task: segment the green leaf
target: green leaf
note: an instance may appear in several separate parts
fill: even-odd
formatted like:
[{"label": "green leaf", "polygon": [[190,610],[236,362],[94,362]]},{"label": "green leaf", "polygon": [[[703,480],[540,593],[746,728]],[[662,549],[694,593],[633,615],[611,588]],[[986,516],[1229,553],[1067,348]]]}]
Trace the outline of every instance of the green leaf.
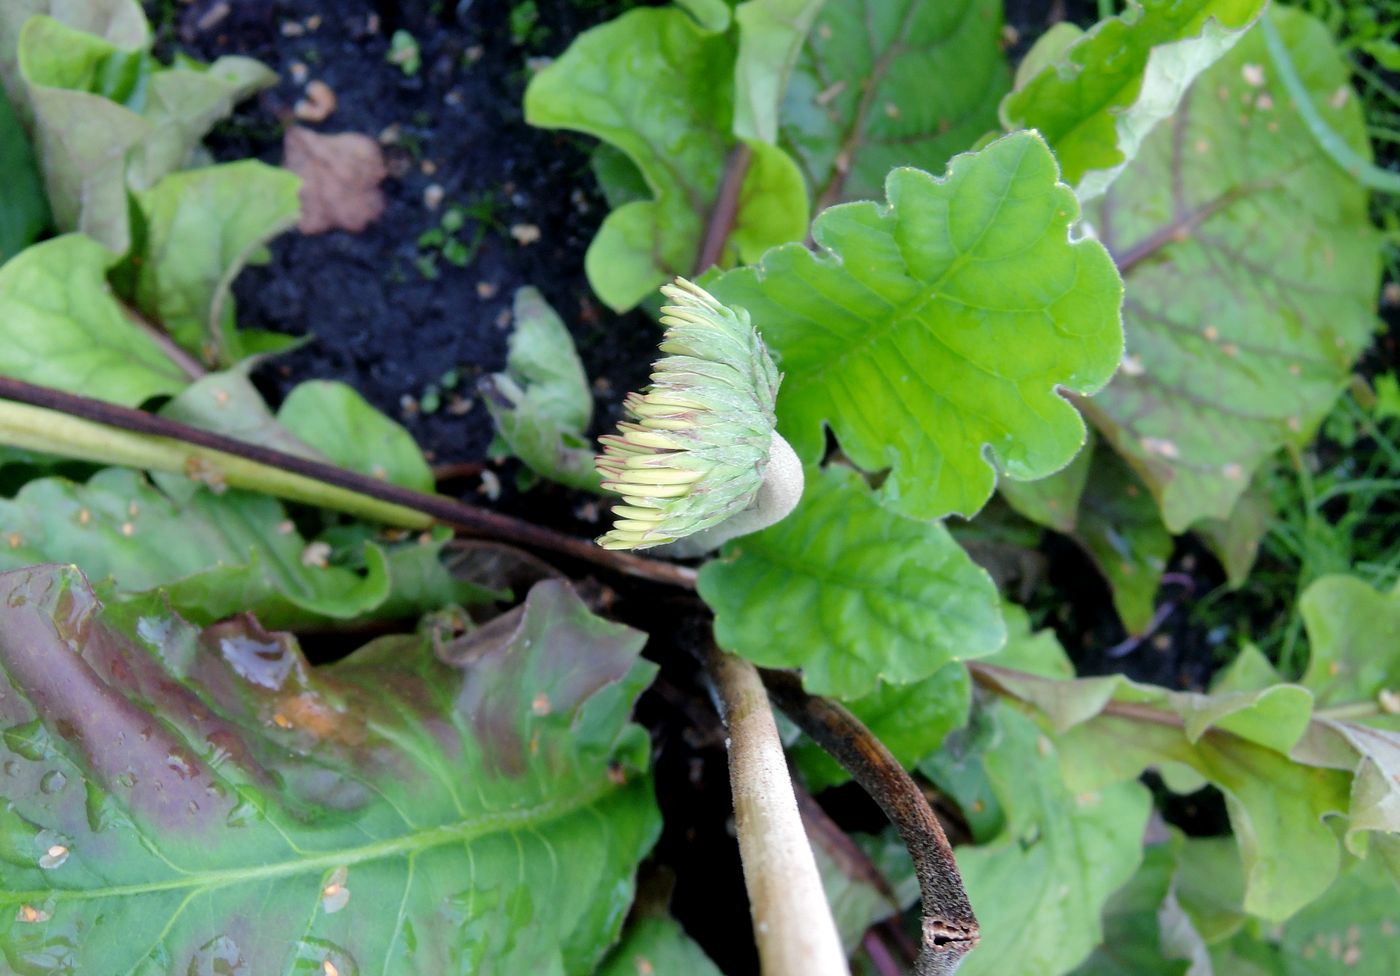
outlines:
[{"label": "green leaf", "polygon": [[1221,788],[1240,849],[1247,879],[1244,906],[1251,913],[1272,921],[1281,921],[1319,895],[1335,878],[1341,859],[1335,835],[1325,820],[1348,810],[1348,776],[1331,769],[1289,761],[1288,753],[1309,730],[1311,695],[1298,686],[1280,685],[1260,691],[1207,695],[1139,685],[1119,676],[1060,682],[998,670],[992,678],[999,689],[1041,709],[1054,729],[1067,785],[1077,792],[1136,778],[1146,768],[1159,767],[1169,774],[1183,767]]},{"label": "green leaf", "polygon": [[230,285],[251,255],[267,241],[295,224],[299,213],[298,190],[300,179],[293,173],[252,159],[167,175],[150,190],[135,195],[145,220],[140,251],[135,257],[135,302],[142,312],[162,325],[181,346],[212,364],[232,365],[244,355],[237,337]]},{"label": "green leaf", "polygon": [[1165,528],[1149,493],[1129,467],[1108,448],[1095,445],[1093,438],[1071,465],[1042,481],[1026,483],[1003,481],[997,489],[1010,506],[1026,518],[1066,534],[1085,550],[1110,585],[1114,606],[1128,631],[1135,634],[1147,629],[1154,615],[1157,591],[1174,541]]},{"label": "green leaf", "polygon": [[140,3],[135,0],[84,0],[80,4],[64,0],[8,0],[0,9],[0,80],[21,117],[26,123],[31,120],[25,87],[18,63],[19,35],[26,22],[36,15],[50,15],[74,29],[98,36],[116,47],[129,51],[146,50],[151,42],[151,32]]},{"label": "green leaf", "polygon": [[530,286],[517,291],[514,300],[514,330],[509,338],[506,372],[494,374],[482,384],[483,398],[507,447],[532,470],[545,477],[583,490],[600,491],[601,479],[594,467],[594,450],[586,434],[593,416],[593,399],[583,367],[566,326],[537,290]]},{"label": "green leaf", "polygon": [[382,638],[330,668],[311,669],[292,640],[239,618],[201,632],[154,606],[101,608],[73,568],[39,567],[0,576],[0,713],[10,801],[0,819],[0,843],[5,851],[0,952],[20,972],[59,958],[72,972],[211,973],[237,965],[252,973],[485,972],[590,973],[616,935],[630,902],[634,868],[655,839],[659,824],[645,768],[649,744],[627,713],[656,668],[637,659],[644,635],[591,616],[566,584],[546,580],[531,590],[517,633],[460,670],[439,662],[424,637]]},{"label": "green leaf", "polygon": [[1310,657],[1302,683],[1313,691],[1319,708],[1356,702],[1375,701],[1381,692],[1400,693],[1400,647],[1395,638],[1400,632],[1400,596],[1382,594],[1356,577],[1326,576],[1311,583],[1299,599],[1298,608],[1309,637]]},{"label": "green leaf", "polygon": [[[252,59],[226,56],[208,67],[185,57],[164,69],[149,55],[150,35],[138,5],[101,3],[87,13],[73,9],[84,5],[54,3],[52,16],[27,17],[31,10],[7,12],[0,28],[0,49],[16,38],[17,66],[6,85],[32,121],[50,203],[59,229],[84,231],[117,252],[125,252],[132,241],[126,189],[146,190],[167,173],[185,165],[202,137],[244,97],[275,82],[276,75]],[[49,4],[39,4],[32,12],[48,12]]]},{"label": "green leaf", "polygon": [[[1174,118],[1147,138],[1135,162],[1086,214],[1127,278],[1125,366],[1105,391],[1082,405],[1091,419],[1141,475],[1159,502],[1167,528],[1177,534],[1199,520],[1227,518],[1258,468],[1282,446],[1306,444],[1345,383],[1353,360],[1371,341],[1380,271],[1379,238],[1369,224],[1366,190],[1325,156],[1275,81],[1261,35],[1252,32],[1195,83]],[[1331,125],[1360,152],[1368,151],[1362,114],[1347,85],[1348,70],[1323,25],[1294,9],[1272,10],[1310,92]]]},{"label": "green leaf", "polygon": [[[1367,843],[1394,844],[1400,841],[1400,713],[1400,643],[1400,594],[1383,595],[1352,577],[1328,576],[1313,582],[1301,596],[1298,606],[1308,633],[1311,655],[1302,683],[1313,691],[1319,708],[1370,704],[1370,708],[1341,720],[1320,714],[1309,740],[1298,749],[1301,757],[1354,772],[1346,842],[1354,854],[1364,854]],[[1391,866],[1400,881],[1399,859]]]},{"label": "green leaf", "polygon": [[1283,958],[1283,972],[1289,976],[1388,976],[1400,970],[1400,939],[1397,935],[1397,904],[1400,900],[1400,892],[1395,879],[1386,875],[1377,863],[1358,864],[1341,878],[1318,900],[1304,909],[1284,927],[1277,946]]},{"label": "green leaf", "polygon": [[152,396],[176,394],[188,384],[188,377],[166,357],[157,342],[128,316],[112,295],[105,274],[116,257],[89,237],[71,233],[30,247],[0,267],[0,373],[35,383],[135,407]]},{"label": "green leaf", "polygon": [[[939,747],[949,732],[966,724],[971,702],[971,683],[965,667],[955,661],[945,665],[929,677],[911,684],[897,685],[881,682],[873,692],[844,704],[883,744],[905,768],[912,768]],[[804,738],[790,752],[791,759],[799,766],[810,791],[814,792],[848,781],[850,776],[825,750]]]},{"label": "green leaf", "polygon": [[670,918],[653,916],[642,919],[628,929],[621,943],[610,954],[595,976],[724,976],[721,972],[677,922]]},{"label": "green leaf", "polygon": [[1234,928],[1224,934],[1230,939],[1210,946],[1214,971],[1219,976],[1390,976],[1400,965],[1400,939],[1396,938],[1397,924],[1395,909],[1397,890],[1395,880],[1387,877],[1380,865],[1370,861],[1352,865],[1321,898],[1308,906],[1282,926]]},{"label": "green leaf", "polygon": [[831,208],[817,217],[811,230],[821,255],[795,243],[768,252],[760,266],[730,272],[706,286],[724,303],[746,307],[785,374],[777,405],[779,429],[805,461],[819,460],[825,446],[824,423],[833,429],[846,456],[865,471],[891,470],[880,492],[881,502],[915,519],[974,513],[988,500],[996,480],[988,449],[1002,472],[1020,481],[1044,477],[1068,463],[1084,442],[1084,423],[1056,390],[1094,391],[1107,381],[1120,357],[1120,284],[1107,253],[1094,241],[1069,242],[1068,229],[1077,216],[1077,202],[1058,178],[1053,156],[1037,135],[1021,132],[954,160],[943,180],[914,169],[894,169],[887,181],[888,206],[859,202]]},{"label": "green leaf", "polygon": [[1128,633],[1139,634],[1149,626],[1155,613],[1157,592],[1174,544],[1161,519],[1151,495],[1129,467],[1108,448],[1100,446],[1093,454],[1087,487],[1082,499],[1077,525],[1071,536],[1085,549],[1110,585],[1114,605]]},{"label": "green leaf", "polygon": [[[218,495],[204,488],[189,489],[179,501],[155,489],[136,472],[117,468],[101,470],[83,485],[58,477],[30,480],[13,499],[0,499],[0,525],[4,525],[4,545],[0,545],[0,569],[14,569],[35,563],[71,561],[96,582],[124,595],[164,588],[173,609],[202,624],[250,609],[270,627],[305,626],[393,613],[401,616],[436,609],[449,602],[479,602],[482,591],[465,584],[454,584],[439,566],[437,583],[426,582],[419,549],[429,549],[435,561],[446,537],[389,550],[373,544],[363,546],[364,573],[329,563],[330,546],[311,548],[274,498],[235,490]],[[423,603],[405,608],[400,592],[424,593]]]},{"label": "green leaf", "polygon": [[1103,912],[1104,942],[1074,971],[1074,976],[1190,976],[1191,954],[1198,958],[1205,955],[1205,946],[1176,901],[1173,889],[1173,877],[1177,861],[1176,848],[1182,845],[1181,837],[1173,836],[1169,842],[1151,844],[1145,848],[1142,864],[1135,875],[1111,897]]},{"label": "green leaf", "polygon": [[[725,35],[705,29],[678,8],[633,10],[578,37],[563,56],[533,78],[525,94],[526,119],[535,126],[578,130],[616,145],[640,171],[654,199],[629,203],[610,213],[586,254],[586,269],[593,288],[606,304],[618,311],[633,307],[670,276],[694,274],[704,226],[732,150],[734,47]],[[740,203],[723,264],[755,260],[770,246],[801,238],[806,232],[807,202],[800,171],[780,149],[752,141],[753,158],[741,188]]]},{"label": "green leaf", "polygon": [[[242,364],[226,371],[208,373],[188,386],[159,410],[162,416],[251,443],[268,447],[294,455],[324,461],[330,459],[279,423],[247,375],[256,364],[255,360],[247,360]],[[165,475],[156,475],[157,480],[172,497],[187,497],[186,492],[196,487],[194,483],[177,476],[183,485],[179,487],[163,482]]]},{"label": "green leaf", "polygon": [[778,141],[779,116],[789,79],[815,19],[826,0],[748,0],[736,7],[734,15],[739,25],[739,44],[735,70],[735,103],[733,132],[742,139],[773,143]]},{"label": "green leaf", "polygon": [[7,188],[5,205],[0,208],[0,264],[34,242],[49,224],[50,216],[34,154],[27,135],[9,100],[0,91],[0,184]]},{"label": "green leaf", "polygon": [[893,828],[877,835],[847,835],[833,822],[818,814],[821,820],[813,820],[804,808],[804,825],[842,943],[848,953],[856,952],[866,932],[874,925],[911,906],[919,897],[918,883],[908,851]]},{"label": "green leaf", "polygon": [[1221,563],[1226,572],[1227,582],[1230,587],[1238,587],[1244,584],[1257,558],[1261,543],[1273,524],[1275,516],[1274,509],[1260,481],[1265,473],[1261,472],[1236,502],[1226,519],[1204,519],[1192,525],[1194,531]]},{"label": "green leaf", "polygon": [[726,649],[767,667],[801,667],[808,691],[853,699],[873,693],[880,681],[901,686],[929,677],[949,662],[993,653],[1005,639],[995,587],[940,524],[905,519],[879,506],[856,472],[836,465],[819,472],[809,469],[805,491],[796,511],[776,525],[728,544],[720,557],[701,568],[697,588],[715,613],[715,640]]},{"label": "green leaf", "polygon": [[883,0],[877,3],[838,2],[827,2],[793,73],[782,112],[782,143],[799,160],[820,210],[833,203],[857,199],[878,199],[891,168],[908,165],[935,172],[996,125],[996,105],[1009,86],[1009,72],[1002,49],[1002,4],[996,0]]},{"label": "green leaf", "polygon": [[291,433],[320,451],[336,465],[421,492],[433,493],[435,482],[431,470],[413,438],[404,427],[374,408],[352,387],[338,381],[307,381],[294,388],[278,410],[277,419]]},{"label": "green leaf", "polygon": [[1016,513],[1033,522],[1065,534],[1071,534],[1078,524],[1081,500],[1089,476],[1091,461],[1095,454],[1092,436],[1068,465],[1048,477],[1031,481],[999,480],[997,487],[999,494]]},{"label": "green leaf", "polygon": [[105,83],[126,73],[126,65],[142,66],[143,52],[122,48],[47,17],[32,17],[19,33],[19,70],[25,85],[25,99],[34,120],[34,134],[48,198],[56,225],[63,231],[81,231],[120,254],[126,251],[131,241],[125,180],[127,152],[151,134],[155,127],[137,112],[108,96]]},{"label": "green leaf", "polygon": [[[238,56],[224,56],[208,65],[182,57],[171,67],[152,72],[141,113],[154,127],[133,152],[129,167],[130,183],[135,190],[154,188],[163,176],[187,165],[193,152],[216,123],[231,113],[235,105],[256,92],[277,83],[277,74],[255,60]],[[269,188],[270,200],[249,200],[264,210],[285,208],[284,188]]]},{"label": "green leaf", "polygon": [[721,32],[727,29],[731,21],[730,5],[724,0],[677,0],[676,6],[686,11],[701,27],[710,32]]},{"label": "green leaf", "polygon": [[982,941],[966,958],[959,972],[968,976],[1015,973],[1060,974],[1074,967],[1103,939],[1099,913],[1112,894],[1133,875],[1142,856],[1142,834],[1151,806],[1148,791],[1138,783],[1121,782],[1098,790],[1071,791],[1060,777],[1055,747],[1026,717],[1001,707],[1002,738],[983,758],[984,767],[1007,814],[1006,830],[990,844],[956,849],[958,864],[982,930]]},{"label": "green leaf", "polygon": [[[1037,128],[1054,148],[1066,178],[1083,201],[1101,195],[1137,154],[1144,140],[1158,123],[1170,116],[1195,78],[1228,52],[1259,16],[1267,0],[1146,0],[1130,3],[1122,15],[1105,19],[1054,58],[1003,100],[999,112],[1005,128]],[[1051,37],[1048,42],[1061,47],[1063,37]]]}]

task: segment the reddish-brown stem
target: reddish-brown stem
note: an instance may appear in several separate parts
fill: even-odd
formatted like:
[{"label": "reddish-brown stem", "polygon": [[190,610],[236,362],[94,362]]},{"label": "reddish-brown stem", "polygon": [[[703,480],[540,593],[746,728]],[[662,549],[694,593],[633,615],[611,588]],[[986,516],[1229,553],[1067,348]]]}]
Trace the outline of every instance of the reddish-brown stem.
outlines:
[{"label": "reddish-brown stem", "polygon": [[697,277],[710,268],[720,263],[727,243],[735,225],[741,201],[742,187],[752,159],[752,151],[746,143],[740,143],[730,154],[721,183],[708,219],[695,264],[694,273]]}]

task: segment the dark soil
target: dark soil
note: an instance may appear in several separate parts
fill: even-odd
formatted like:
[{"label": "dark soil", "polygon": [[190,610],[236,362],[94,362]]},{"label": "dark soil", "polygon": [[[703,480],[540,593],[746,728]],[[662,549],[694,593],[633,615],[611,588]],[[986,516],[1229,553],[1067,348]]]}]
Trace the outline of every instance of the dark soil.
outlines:
[{"label": "dark soil", "polygon": [[[163,41],[209,61],[222,54],[252,55],[278,71],[282,82],[244,106],[208,140],[218,159],[257,158],[280,163],[283,133],[308,82],[321,80],[336,93],[336,110],[322,123],[308,126],[323,133],[358,132],[380,139],[390,171],[384,216],[361,233],[287,234],[273,242],[271,263],[248,269],[235,283],[240,325],[315,337],[309,344],[278,359],[257,378],[275,400],[306,377],[342,379],[407,426],[435,463],[482,462],[492,435],[492,420],[475,395],[476,378],[503,367],[513,294],[520,286],[536,285],[570,325],[599,397],[599,429],[611,424],[622,391],[644,382],[656,330],[642,314],[616,317],[595,302],[583,273],[583,254],[606,210],[589,169],[589,141],[530,127],[522,119],[521,103],[531,58],[557,55],[577,33],[634,5],[618,0],[546,0],[537,4],[539,19],[522,37],[512,37],[511,3],[372,2],[368,0],[202,0],[186,8],[151,4]],[[417,242],[454,205],[471,214],[458,236],[468,245],[480,233],[480,248],[464,268]],[[421,65],[413,75],[387,60],[392,35],[406,30],[419,45]],[[538,230],[538,241],[522,245],[512,231]]]}]

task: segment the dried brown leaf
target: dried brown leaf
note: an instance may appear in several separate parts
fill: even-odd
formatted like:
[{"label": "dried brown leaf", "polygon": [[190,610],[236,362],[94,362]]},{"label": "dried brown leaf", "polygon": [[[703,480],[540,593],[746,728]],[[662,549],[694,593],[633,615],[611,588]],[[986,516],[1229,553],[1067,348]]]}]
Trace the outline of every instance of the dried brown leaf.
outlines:
[{"label": "dried brown leaf", "polygon": [[382,213],[385,203],[379,185],[387,174],[382,151],[373,138],[359,133],[323,134],[293,125],[284,136],[284,165],[304,179],[300,193],[302,212],[298,227],[303,234],[315,234],[337,229],[359,233]]}]

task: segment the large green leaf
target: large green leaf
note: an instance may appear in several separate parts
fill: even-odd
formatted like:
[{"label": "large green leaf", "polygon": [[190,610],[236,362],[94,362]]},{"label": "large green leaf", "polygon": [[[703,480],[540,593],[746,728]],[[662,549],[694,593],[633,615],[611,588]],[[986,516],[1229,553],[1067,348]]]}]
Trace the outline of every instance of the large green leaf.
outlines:
[{"label": "large green leaf", "polygon": [[1173,876],[1182,839],[1174,834],[1168,842],[1151,844],[1145,848],[1143,861],[1136,874],[1112,896],[1104,910],[1104,942],[1074,971],[1074,976],[1194,976],[1201,971],[1191,969],[1192,961],[1205,955],[1204,943],[1176,902],[1173,887]]},{"label": "large green leaf", "polygon": [[848,458],[867,471],[891,470],[880,492],[881,502],[916,519],[975,513],[989,497],[996,479],[988,450],[1007,476],[1025,481],[1045,476],[1066,464],[1085,441],[1083,421],[1057,390],[1094,391],[1109,379],[1121,353],[1120,284],[1107,253],[1094,240],[1069,241],[1068,229],[1079,213],[1072,192],[1058,181],[1053,155],[1034,133],[1020,133],[953,160],[943,180],[915,169],[895,169],[887,180],[888,206],[857,202],[831,208],[813,221],[812,234],[823,254],[794,243],[768,252],[760,266],[732,271],[707,285],[720,300],[747,308],[785,374],[777,405],[780,429],[804,461],[817,460],[825,447],[823,423],[831,426]]},{"label": "large green leaf", "polygon": [[1310,723],[1312,695],[1296,685],[1279,685],[1256,691],[1221,692],[1213,695],[1171,691],[1114,677],[1057,681],[997,670],[991,680],[1003,691],[1032,704],[1045,714],[1055,732],[1066,781],[1072,790],[1081,791],[1136,778],[1147,767],[1161,768],[1169,782],[1194,789],[1206,780],[1221,788],[1240,849],[1246,877],[1245,909],[1272,922],[1282,920],[1319,895],[1335,878],[1341,859],[1335,834],[1325,820],[1348,812],[1349,776],[1322,763],[1304,764],[1288,758],[1295,746],[1306,745],[1316,734]]},{"label": "large green leaf", "polygon": [[159,974],[178,973],[588,973],[615,937],[631,899],[633,869],[656,837],[658,820],[646,774],[647,738],[627,712],[656,669],[637,657],[644,635],[591,616],[565,583],[546,581],[533,588],[516,632],[459,670],[437,661],[425,637],[381,638],[335,666],[311,669],[292,640],[241,618],[198,631],[154,605],[101,607],[72,568],[37,567],[0,576],[0,740],[10,802],[0,817],[0,953],[14,971]]},{"label": "large green leaf", "polygon": [[950,661],[993,653],[1005,640],[996,588],[985,572],[974,564],[940,524],[905,519],[880,507],[857,473],[839,465],[820,471],[810,470],[802,501],[790,516],[764,531],[735,540],[701,569],[698,584],[701,595],[715,612],[715,639],[724,648],[768,667],[802,667],[805,686],[814,693],[857,699],[875,692],[878,683],[907,684],[931,676]]},{"label": "large green leaf", "polygon": [[583,367],[566,326],[537,290],[528,286],[517,291],[514,300],[514,329],[509,340],[506,371],[492,376],[482,383],[483,397],[505,446],[537,474],[585,490],[600,491],[601,479],[594,466],[594,451],[586,435],[593,413],[593,399]]},{"label": "large green leaf", "polygon": [[291,172],[252,160],[169,174],[136,198],[144,218],[139,254],[135,255],[135,303],[147,316],[160,323],[181,345],[210,364],[231,365],[242,358],[235,327],[233,302],[229,291],[233,280],[256,249],[295,223],[299,213],[298,190],[300,179]]},{"label": "large green leaf", "polygon": [[8,98],[0,91],[0,185],[7,187],[4,207],[0,207],[0,263],[4,262],[35,241],[49,223],[50,215],[35,157],[27,135]]},{"label": "large green leaf", "polygon": [[[12,569],[36,563],[72,561],[94,581],[126,594],[162,588],[175,610],[200,623],[216,620],[248,609],[270,626],[298,626],[393,613],[412,614],[481,598],[479,589],[453,581],[436,562],[443,538],[391,548],[370,544],[360,547],[364,573],[330,562],[330,545],[315,546],[298,532],[278,500],[232,489],[218,495],[204,487],[192,488],[181,501],[157,490],[135,471],[106,468],[81,485],[58,477],[30,480],[13,499],[0,499],[0,568]],[[419,549],[426,549],[432,562],[425,564]]]},{"label": "large green leaf", "polygon": [[1319,899],[1290,920],[1276,940],[1276,950],[1281,958],[1284,976],[1390,976],[1400,970],[1400,939],[1397,935],[1396,905],[1400,902],[1400,891],[1394,878],[1386,876],[1377,863],[1363,863],[1344,875]]},{"label": "large green leaf", "polygon": [[307,381],[294,388],[278,410],[277,419],[290,433],[323,453],[332,463],[364,474],[423,492],[431,493],[436,485],[431,469],[411,435],[404,427],[371,406],[356,390],[344,383],[331,381]]},{"label": "large green leaf", "polygon": [[874,0],[858,3],[835,0],[825,5],[793,74],[783,107],[781,139],[801,164],[820,210],[831,203],[857,199],[878,199],[890,168],[908,165],[935,172],[996,125],[996,106],[1009,84],[1009,72],[1002,50],[1002,3],[992,0]]},{"label": "large green leaf", "polygon": [[1023,80],[1001,103],[1000,114],[1006,128],[1037,128],[1053,146],[1066,178],[1083,201],[1100,195],[1132,160],[1152,128],[1171,114],[1194,79],[1238,42],[1264,8],[1267,0],[1145,0],[1129,3],[1125,13],[1104,20],[1056,56],[1030,78]]},{"label": "large green leaf", "polygon": [[134,407],[152,396],[176,394],[189,382],[187,377],[163,352],[157,341],[126,315],[106,282],[106,272],[116,257],[87,236],[70,234],[29,247],[0,268],[0,372],[32,382]]},{"label": "large green leaf", "polygon": [[1139,783],[1123,782],[1092,790],[1071,790],[1061,778],[1055,749],[1030,720],[1008,708],[1000,708],[1001,739],[981,759],[1008,818],[1004,832],[990,844],[956,849],[958,864],[983,933],[980,944],[966,958],[958,973],[968,976],[1019,973],[1055,976],[1077,965],[1102,939],[1100,911],[1113,893],[1132,876],[1142,856],[1142,833],[1151,807],[1149,793]]},{"label": "large green leaf", "polygon": [[814,21],[826,0],[747,0],[737,6],[734,16],[739,25],[739,44],[735,69],[735,100],[733,132],[742,139],[777,143],[780,112],[790,77]]},{"label": "large green leaf", "polygon": [[[620,311],[634,306],[670,276],[694,274],[702,234],[735,141],[732,133],[735,50],[727,36],[705,29],[679,8],[636,9],[579,36],[562,57],[532,79],[525,96],[525,114],[531,125],[579,130],[616,145],[639,169],[655,199],[631,202],[610,213],[587,251],[586,267],[591,285],[605,303]],[[798,167],[780,149],[762,142],[749,142],[753,156],[742,185],[724,264],[756,260],[769,246],[802,238],[808,224],[806,194]]]},{"label": "large green leaf", "polygon": [[[1107,194],[1085,212],[1127,277],[1125,367],[1102,394],[1084,402],[1085,410],[1154,491],[1169,530],[1179,533],[1198,520],[1227,518],[1261,463],[1283,445],[1305,444],[1343,386],[1353,360],[1370,341],[1380,269],[1378,236],[1370,227],[1365,189],[1323,153],[1277,83],[1261,36],[1253,32],[1196,82],[1170,123],[1160,126]],[[1328,123],[1360,153],[1369,153],[1360,107],[1347,86],[1348,70],[1323,25],[1294,9],[1276,8],[1274,16],[1304,81]]]}]

